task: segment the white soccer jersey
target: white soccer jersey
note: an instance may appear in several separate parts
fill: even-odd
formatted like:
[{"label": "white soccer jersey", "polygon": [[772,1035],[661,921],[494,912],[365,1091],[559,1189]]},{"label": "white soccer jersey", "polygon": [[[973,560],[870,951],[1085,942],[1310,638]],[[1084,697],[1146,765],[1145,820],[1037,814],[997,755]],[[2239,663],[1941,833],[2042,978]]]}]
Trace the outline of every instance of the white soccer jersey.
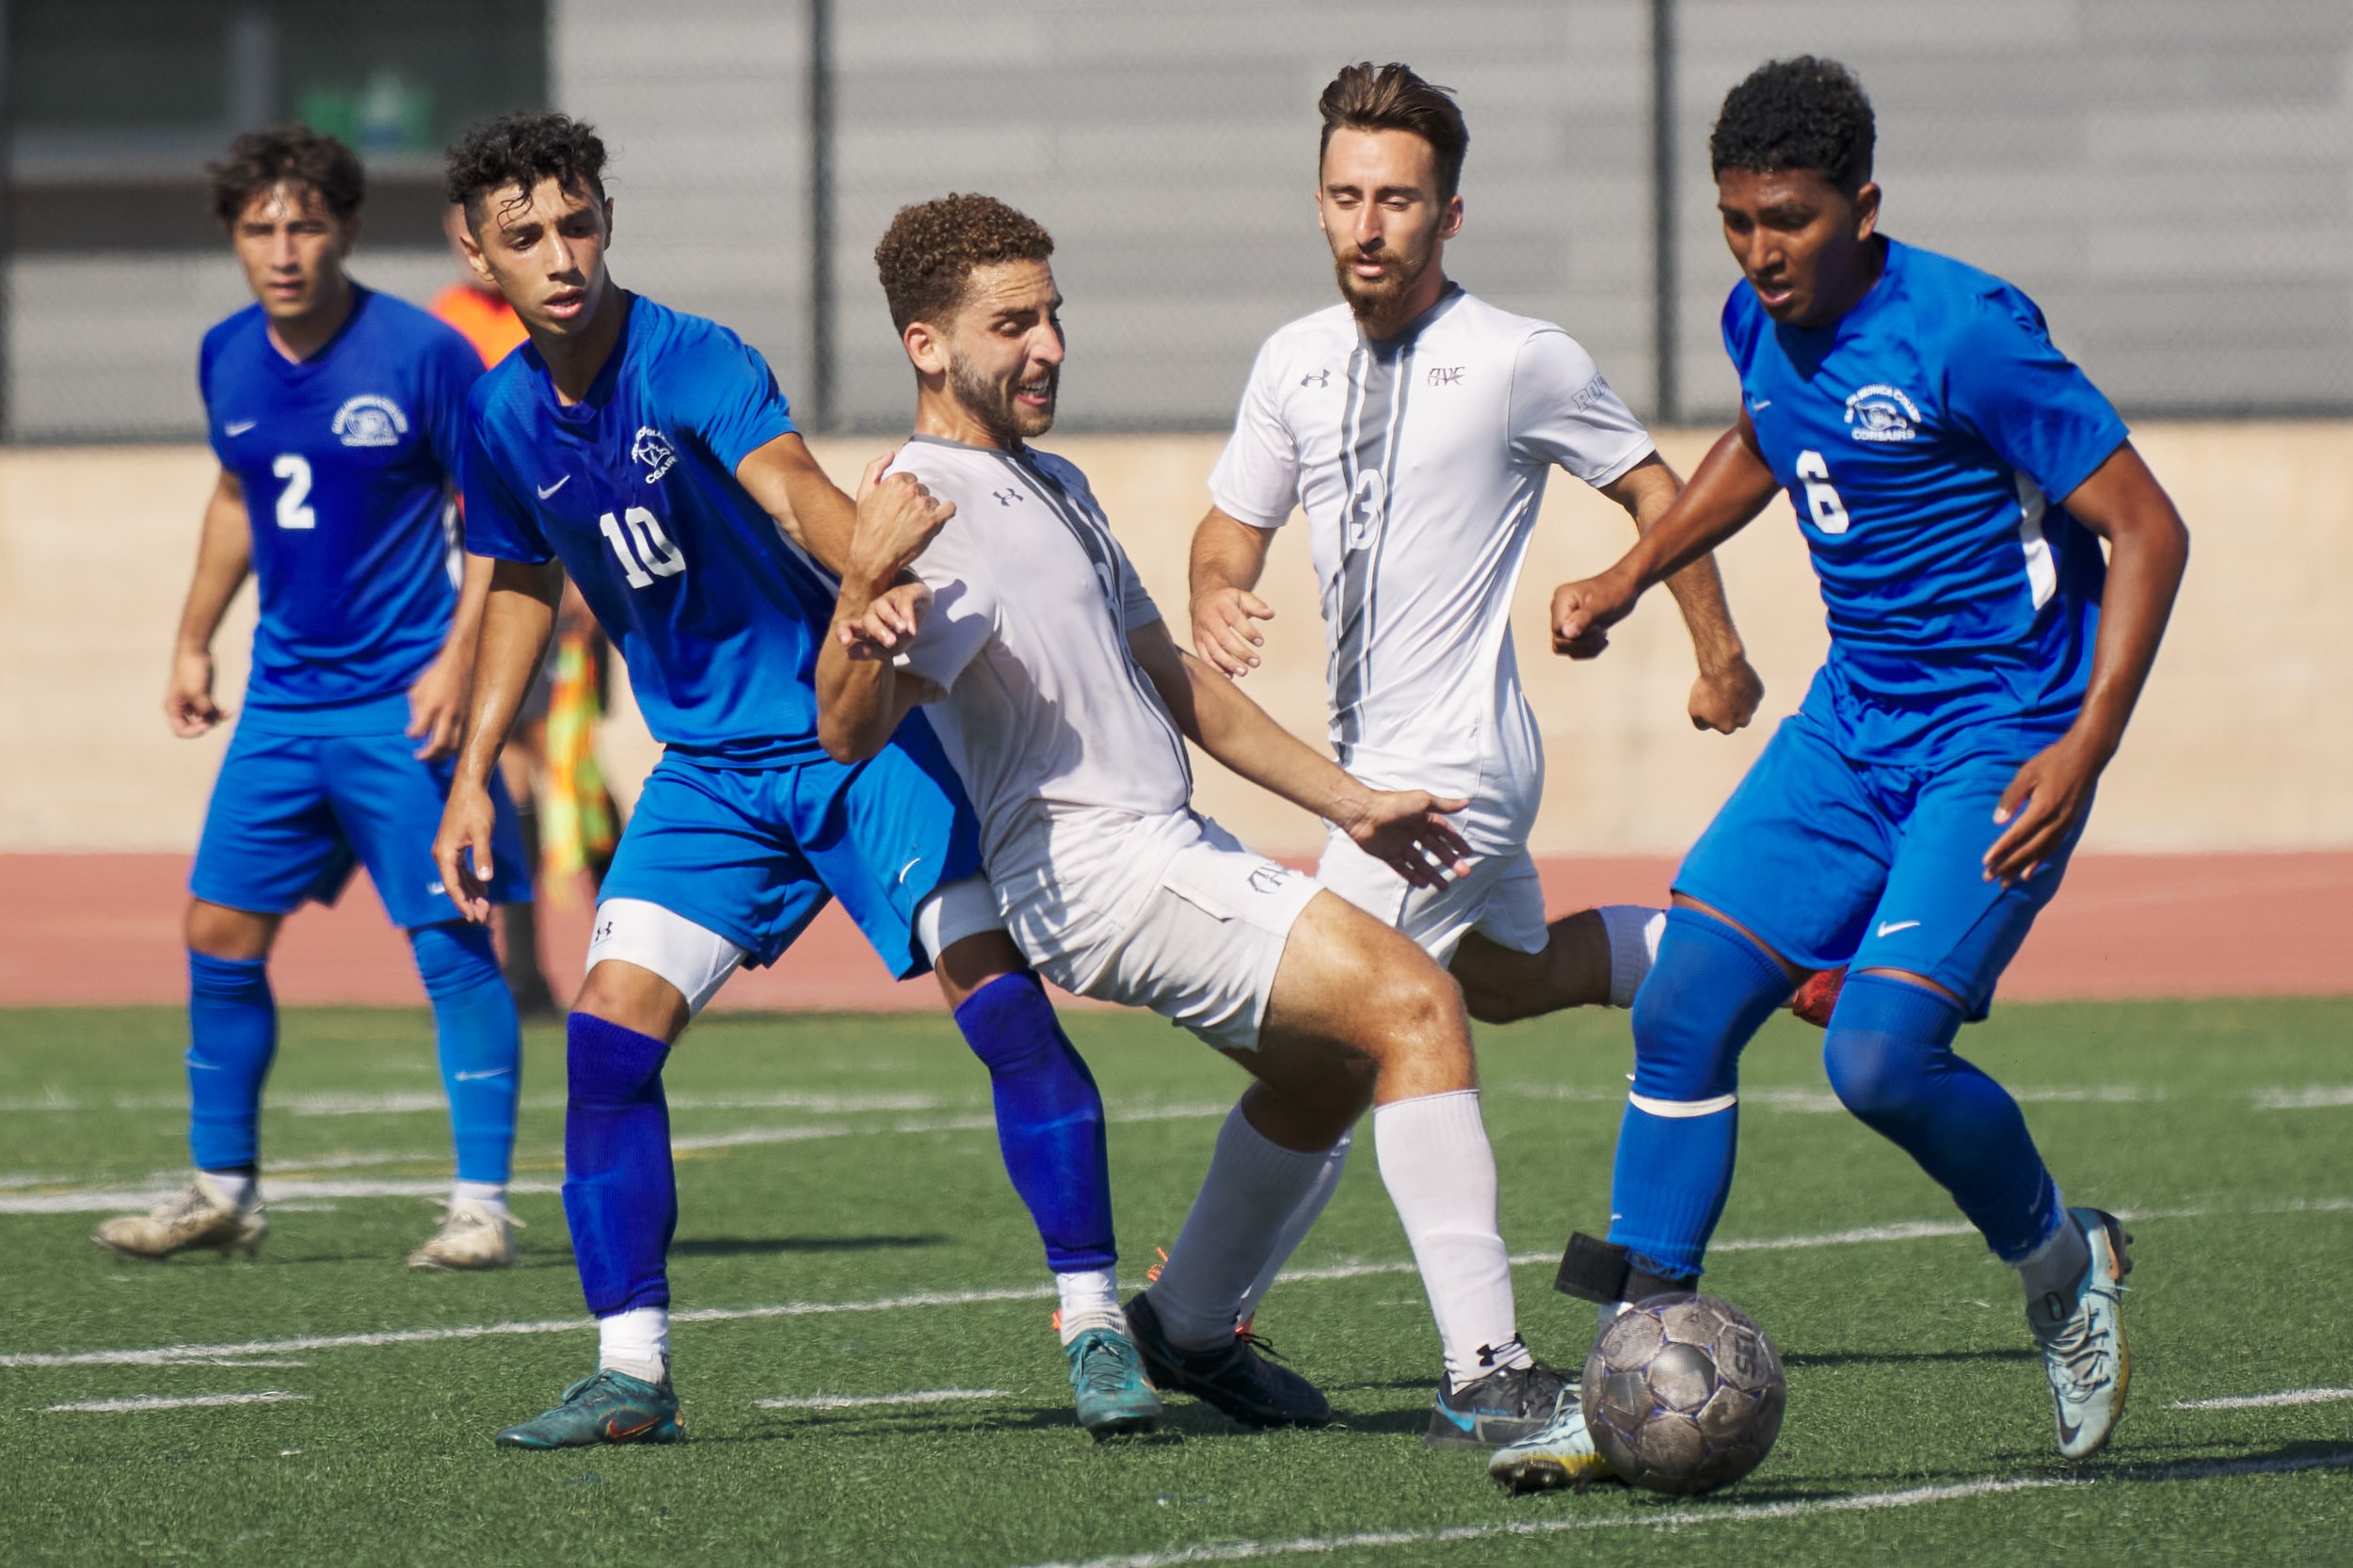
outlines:
[{"label": "white soccer jersey", "polygon": [[1369,343],[1343,303],[1281,328],[1258,353],[1231,439],[1209,480],[1213,503],[1231,517],[1262,529],[1282,526],[1295,505],[1306,514],[1327,629],[1332,741],[1343,764],[1369,784],[1472,796],[1489,804],[1523,840],[1542,792],[1543,759],[1536,725],[1521,689],[1508,611],[1550,470],[1557,463],[1595,487],[1614,481],[1654,450],[1650,438],[1577,344],[1553,324],[1507,313],[1456,288],[1394,339]]},{"label": "white soccer jersey", "polygon": [[982,822],[984,862],[1004,909],[1046,883],[1057,888],[1039,929],[1014,932],[1032,955],[1083,948],[1117,934],[1154,887],[1160,867],[1200,832],[1189,808],[1192,779],[1182,734],[1128,649],[1128,632],[1161,618],[1076,467],[1035,450],[1002,451],[918,436],[902,446],[892,472],[909,472],[957,511],[913,565],[936,600],[908,653],[908,669],[946,689],[946,697],[924,708]]}]

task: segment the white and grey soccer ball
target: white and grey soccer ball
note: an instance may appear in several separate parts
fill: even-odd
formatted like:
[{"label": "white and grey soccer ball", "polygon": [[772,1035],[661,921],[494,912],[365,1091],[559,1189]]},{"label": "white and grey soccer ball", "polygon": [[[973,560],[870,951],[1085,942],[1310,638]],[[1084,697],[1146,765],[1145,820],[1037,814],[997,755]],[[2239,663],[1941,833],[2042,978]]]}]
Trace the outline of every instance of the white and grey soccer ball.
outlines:
[{"label": "white and grey soccer ball", "polygon": [[1586,1362],[1582,1384],[1583,1412],[1593,1439],[1613,1474],[1637,1487],[1681,1496],[1706,1492],[1737,1480],[1757,1467],[1776,1441],[1785,1408],[1785,1380],[1779,1354],[1756,1323],[1741,1310],[1717,1298],[1684,1293],[1651,1297],[1622,1313],[1600,1334]]}]

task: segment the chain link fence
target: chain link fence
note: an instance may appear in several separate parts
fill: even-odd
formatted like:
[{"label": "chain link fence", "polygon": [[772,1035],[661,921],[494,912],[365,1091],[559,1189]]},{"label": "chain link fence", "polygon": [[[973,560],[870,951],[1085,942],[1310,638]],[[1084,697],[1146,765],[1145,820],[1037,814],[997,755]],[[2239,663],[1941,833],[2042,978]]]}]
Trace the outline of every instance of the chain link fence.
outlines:
[{"label": "chain link fence", "polygon": [[421,299],[453,276],[438,236],[437,148],[468,120],[505,107],[550,102],[597,120],[614,148],[616,278],[734,327],[768,353],[811,427],[887,430],[906,419],[907,378],[874,281],[871,249],[897,206],[956,189],[994,193],[1053,231],[1072,345],[1062,415],[1066,429],[1209,429],[1226,424],[1257,344],[1275,327],[1335,297],[1312,208],[1318,91],[1348,59],[1402,59],[1460,92],[1471,127],[1465,233],[1448,254],[1455,277],[1502,307],[1557,320],[1585,343],[1637,408],[1673,421],[1726,414],[1733,393],[1715,323],[1736,272],[1715,230],[1705,138],[1722,92],[1761,59],[1810,51],[1847,59],[1875,97],[1888,231],[2010,277],[2044,304],[2059,339],[2130,413],[2141,416],[2353,414],[2353,8],[2339,0],[1529,0],[1480,4],[1051,0],[378,0],[364,11],[296,0],[0,0],[8,180],[0,188],[0,436],[22,442],[190,439],[201,433],[192,364],[203,328],[246,302],[241,281],[203,208],[200,168],[238,128],[296,116],[351,138],[371,162],[372,194],[356,276]]}]

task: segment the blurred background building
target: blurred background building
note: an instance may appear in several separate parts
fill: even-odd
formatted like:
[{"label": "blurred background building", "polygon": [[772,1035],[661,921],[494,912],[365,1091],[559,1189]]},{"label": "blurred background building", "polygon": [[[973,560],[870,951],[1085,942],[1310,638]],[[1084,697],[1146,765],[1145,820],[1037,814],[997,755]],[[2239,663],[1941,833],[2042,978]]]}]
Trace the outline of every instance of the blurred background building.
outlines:
[{"label": "blurred background building", "polygon": [[1263,0],[1,0],[0,439],[18,443],[188,440],[201,435],[193,363],[202,328],[248,299],[203,199],[202,168],[236,130],[296,118],[345,137],[368,158],[372,186],[356,275],[421,300],[452,276],[438,232],[440,149],[470,121],[505,108],[552,104],[597,121],[614,151],[615,273],[629,284],[729,323],[766,352],[812,428],[882,430],[904,418],[904,373],[872,274],[871,247],[897,205],[952,189],[985,189],[1029,210],[1053,230],[1078,357],[1064,385],[1066,430],[1201,430],[1226,424],[1255,346],[1273,327],[1332,297],[1311,212],[1316,93],[1345,60],[1401,58],[1461,92],[1473,135],[1455,276],[1499,304],[1566,324],[1639,408],[1668,421],[1705,421],[1731,406],[1716,316],[1734,273],[1714,227],[1705,135],[1724,89],[1763,58],[1811,51],[1846,58],[1875,98],[1888,231],[2011,277],[2045,305],[2062,343],[2135,417],[2353,413],[2353,5],[2344,0],[1557,0],[1267,5]]}]

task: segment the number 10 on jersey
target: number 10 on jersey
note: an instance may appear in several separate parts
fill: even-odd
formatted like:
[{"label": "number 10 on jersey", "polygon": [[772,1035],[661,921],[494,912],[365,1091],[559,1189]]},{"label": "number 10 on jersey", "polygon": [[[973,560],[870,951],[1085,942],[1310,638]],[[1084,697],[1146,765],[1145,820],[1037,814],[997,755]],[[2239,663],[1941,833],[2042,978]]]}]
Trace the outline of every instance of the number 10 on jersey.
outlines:
[{"label": "number 10 on jersey", "polygon": [[651,584],[656,577],[669,577],[684,570],[686,563],[674,543],[667,537],[655,515],[643,506],[628,506],[619,520],[611,512],[603,513],[599,527],[620,563],[630,587],[639,590]]}]

